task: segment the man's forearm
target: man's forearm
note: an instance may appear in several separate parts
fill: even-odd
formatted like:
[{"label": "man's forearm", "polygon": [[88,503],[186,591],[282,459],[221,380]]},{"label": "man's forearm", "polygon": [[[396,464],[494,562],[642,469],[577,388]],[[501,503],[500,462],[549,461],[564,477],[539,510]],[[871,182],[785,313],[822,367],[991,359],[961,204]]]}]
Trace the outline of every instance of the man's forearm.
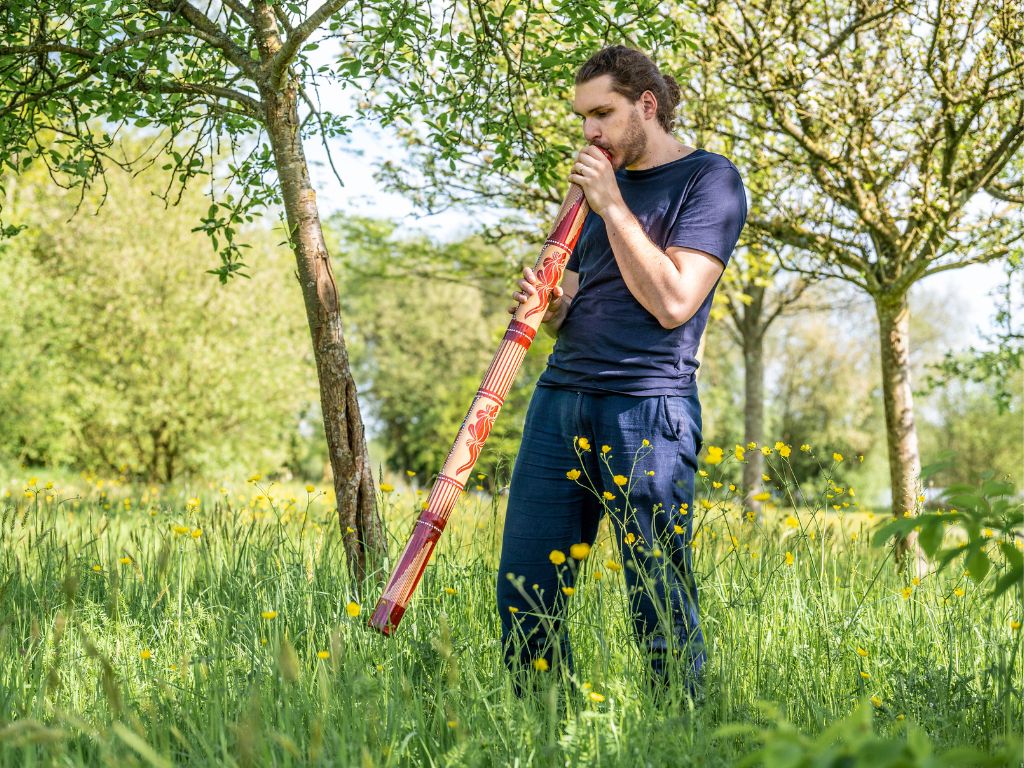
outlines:
[{"label": "man's forearm", "polygon": [[609,241],[625,284],[633,296],[665,327],[674,327],[687,319],[681,316],[685,303],[682,288],[682,275],[668,256],[650,241],[640,224],[625,204],[611,206],[605,210],[603,216]]}]

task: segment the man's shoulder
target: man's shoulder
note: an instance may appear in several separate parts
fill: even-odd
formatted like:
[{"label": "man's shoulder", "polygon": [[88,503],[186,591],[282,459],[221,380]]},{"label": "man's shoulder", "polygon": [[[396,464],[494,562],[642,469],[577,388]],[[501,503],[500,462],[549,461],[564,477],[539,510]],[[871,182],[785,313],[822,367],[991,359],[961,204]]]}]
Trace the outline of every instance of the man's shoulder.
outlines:
[{"label": "man's shoulder", "polygon": [[739,174],[739,170],[732,160],[724,155],[711,151],[705,150],[701,160],[700,173],[717,172],[723,170],[731,170]]}]

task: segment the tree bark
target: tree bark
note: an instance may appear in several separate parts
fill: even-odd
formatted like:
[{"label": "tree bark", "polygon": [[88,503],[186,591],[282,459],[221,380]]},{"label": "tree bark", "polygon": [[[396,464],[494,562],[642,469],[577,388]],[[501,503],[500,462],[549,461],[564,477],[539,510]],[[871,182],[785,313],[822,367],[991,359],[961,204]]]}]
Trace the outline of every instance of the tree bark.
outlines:
[{"label": "tree bark", "polygon": [[[290,243],[294,253],[316,361],[323,418],[340,523],[349,570],[358,586],[366,576],[369,568],[381,561],[385,549],[383,527],[375,501],[375,491],[361,416],[343,334],[337,288],[323,236],[315,192],[312,188],[299,132],[298,95],[296,82],[289,77],[282,83],[264,83],[261,90],[265,113],[265,123],[273,152],[288,225]],[[268,58],[281,47],[271,6],[259,4],[256,14],[261,25],[261,55]]]},{"label": "tree bark", "polygon": [[[876,311],[879,323],[884,407],[886,424],[890,478],[892,490],[891,506],[893,517],[900,517],[906,512],[914,513],[919,492],[921,465],[914,417],[909,354],[909,309],[905,292],[895,296],[875,296]],[[896,539],[896,557],[901,563],[907,551],[916,550],[916,532],[904,539]]]},{"label": "tree bark", "polygon": [[[764,436],[764,359],[763,336],[764,328],[760,327],[760,317],[750,318],[750,306],[744,319],[750,321],[742,334],[744,363],[744,434],[746,443],[754,442],[761,446]],[[746,462],[743,467],[742,488],[745,508],[754,512],[756,519],[761,520],[762,504],[752,498],[760,489],[761,475],[763,471],[763,457],[759,450],[748,450],[745,456]]]}]

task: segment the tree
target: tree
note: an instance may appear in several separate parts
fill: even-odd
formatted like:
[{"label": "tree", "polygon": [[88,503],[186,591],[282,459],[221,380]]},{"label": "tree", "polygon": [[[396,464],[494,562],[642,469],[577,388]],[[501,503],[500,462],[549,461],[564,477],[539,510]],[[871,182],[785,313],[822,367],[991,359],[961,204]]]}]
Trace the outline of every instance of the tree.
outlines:
[{"label": "tree", "polygon": [[1024,26],[1013,2],[929,5],[921,2],[866,2],[783,6],[760,0],[738,6],[713,0],[696,0],[692,7],[704,20],[714,43],[729,54],[719,76],[738,95],[730,111],[749,141],[787,174],[788,184],[752,190],[762,201],[761,214],[748,218],[748,225],[792,247],[799,256],[786,265],[795,271],[847,280],[873,299],[880,331],[881,364],[894,515],[915,508],[920,465],[911,386],[908,291],[912,285],[930,274],[1010,256],[1024,237],[1024,217],[1019,216],[1024,180],[1008,172],[1024,141]]},{"label": "tree", "polygon": [[[281,235],[254,227],[243,233],[261,259],[250,284],[221,286],[194,269],[196,255],[209,248],[204,235],[189,231],[207,207],[198,191],[187,190],[178,207],[152,217],[152,197],[138,184],[157,184],[164,173],[150,169],[140,180],[119,171],[106,175],[108,204],[94,216],[72,217],[78,195],[57,188],[39,170],[22,175],[8,189],[6,208],[25,230],[4,243],[4,269],[0,274],[0,411],[0,448],[14,461],[120,474],[150,482],[169,482],[183,476],[233,469],[239,473],[280,466],[285,459],[289,436],[297,431],[299,413],[316,397],[310,356],[296,356],[291,350],[302,343],[304,324],[299,318],[299,295],[283,291],[290,278],[287,255],[275,247]],[[99,193],[89,193],[84,203],[94,206]]]},{"label": "tree", "polygon": [[[108,1],[85,4],[56,0],[16,0],[3,5],[0,35],[0,136],[6,168],[17,174],[36,160],[44,162],[57,184],[85,188],[113,165],[134,171],[164,156],[179,191],[196,176],[226,177],[226,184],[211,187],[211,204],[201,224],[220,251],[222,265],[213,271],[224,281],[245,269],[235,232],[265,204],[282,204],[312,341],[341,528],[352,527],[358,535],[345,537],[346,556],[355,577],[365,575],[368,557],[382,553],[384,545],[361,417],[343,335],[338,296],[303,148],[303,139],[318,131],[324,140],[345,133],[347,117],[321,111],[316,104],[319,85],[325,80],[339,87],[357,76],[365,62],[342,56],[336,66],[315,66],[308,55],[323,39],[360,33],[377,58],[367,65],[387,70],[390,54],[423,28],[428,19],[415,3],[362,7],[329,0],[310,11],[308,4],[234,0],[200,6],[185,0]],[[120,149],[116,138],[124,125],[159,126],[151,151],[130,157]],[[231,159],[223,162],[217,148],[222,138],[229,139]]]}]

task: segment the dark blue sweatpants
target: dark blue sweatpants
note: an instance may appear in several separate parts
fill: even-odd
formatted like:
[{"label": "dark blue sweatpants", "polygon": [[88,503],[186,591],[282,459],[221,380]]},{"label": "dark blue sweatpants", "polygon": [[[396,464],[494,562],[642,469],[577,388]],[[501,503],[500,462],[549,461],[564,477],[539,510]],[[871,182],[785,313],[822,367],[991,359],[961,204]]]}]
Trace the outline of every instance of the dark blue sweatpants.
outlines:
[{"label": "dark blue sweatpants", "polygon": [[[694,477],[702,441],[699,395],[638,397],[619,395],[596,395],[538,386],[529,405],[522,443],[513,469],[497,584],[497,599],[506,663],[515,674],[543,658],[552,671],[562,662],[571,670],[571,650],[562,622],[575,576],[576,562],[552,563],[551,553],[557,550],[569,558],[572,544],[594,544],[601,515],[609,513],[623,566],[633,627],[656,680],[667,675],[668,656],[682,660],[690,689],[706,659],[698,617],[698,601],[691,560]],[[581,473],[575,481],[566,476],[574,468]],[[578,438],[585,438],[590,450],[582,450]]]}]

